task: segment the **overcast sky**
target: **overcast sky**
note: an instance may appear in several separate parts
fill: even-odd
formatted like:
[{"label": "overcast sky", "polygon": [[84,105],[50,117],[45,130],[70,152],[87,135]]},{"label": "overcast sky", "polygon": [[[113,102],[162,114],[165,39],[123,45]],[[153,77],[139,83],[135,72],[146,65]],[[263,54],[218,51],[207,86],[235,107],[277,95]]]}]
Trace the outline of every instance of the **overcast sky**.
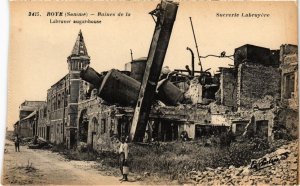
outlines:
[{"label": "overcast sky", "polygon": [[[67,60],[75,43],[78,32],[82,30],[87,49],[91,59],[91,67],[100,72],[114,68],[124,70],[124,64],[130,61],[130,49],[132,49],[134,58],[147,56],[155,25],[154,21],[148,13],[155,8],[158,2],[130,2],[125,2],[47,2],[11,2],[9,61],[8,106],[8,126],[12,129],[12,124],[18,120],[18,106],[25,100],[46,100],[47,89],[61,78],[68,73]],[[179,68],[184,69],[185,65],[190,65],[191,61],[190,53],[186,49],[187,45],[196,52],[189,17],[193,20],[195,32],[198,43],[200,55],[219,54],[224,51],[229,55],[233,54],[235,48],[248,43],[273,49],[278,49],[280,45],[286,43],[297,44],[297,7],[295,2],[180,2],[179,7],[164,64],[172,69]],[[86,12],[90,14],[101,12],[111,13],[128,12],[131,16],[117,17],[119,16],[103,17],[92,16],[86,17],[46,17],[47,11],[80,12]],[[208,58],[202,60],[204,69],[211,68],[214,73],[220,66],[224,67],[234,62],[230,59]],[[101,24],[50,24],[50,19],[62,19],[67,20],[80,19],[102,20]],[[242,13],[270,14],[270,17],[252,18],[241,17]],[[239,13],[239,17],[218,17],[216,13]],[[34,12],[40,12],[41,16],[35,17],[28,16],[29,11]],[[196,70],[201,69],[196,65]]]}]

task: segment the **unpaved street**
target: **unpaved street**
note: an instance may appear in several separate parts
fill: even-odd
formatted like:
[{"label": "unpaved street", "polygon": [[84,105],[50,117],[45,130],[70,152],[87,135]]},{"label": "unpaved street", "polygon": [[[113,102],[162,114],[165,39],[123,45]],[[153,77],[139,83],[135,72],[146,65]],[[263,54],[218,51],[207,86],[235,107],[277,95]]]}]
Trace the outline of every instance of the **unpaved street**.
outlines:
[{"label": "unpaved street", "polygon": [[14,184],[18,185],[23,184],[46,184],[59,185],[63,184],[72,185],[115,185],[119,184],[126,185],[135,185],[140,183],[132,181],[128,182],[120,182],[118,177],[109,176],[105,176],[101,175],[99,171],[93,168],[92,167],[96,164],[95,162],[75,161],[68,161],[63,157],[57,153],[53,153],[47,150],[39,150],[27,149],[27,146],[21,146],[20,149],[21,152],[15,152],[13,142],[6,140],[6,144],[5,147],[7,151],[4,156],[4,167],[2,180],[2,184]]}]

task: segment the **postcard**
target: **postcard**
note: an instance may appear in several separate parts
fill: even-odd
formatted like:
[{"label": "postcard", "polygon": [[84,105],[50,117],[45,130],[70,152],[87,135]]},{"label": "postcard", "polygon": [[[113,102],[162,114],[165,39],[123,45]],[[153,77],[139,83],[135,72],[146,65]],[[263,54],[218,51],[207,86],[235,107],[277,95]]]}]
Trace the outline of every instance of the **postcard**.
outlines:
[{"label": "postcard", "polygon": [[161,184],[178,185],[182,184],[217,185],[299,185],[298,156],[299,115],[298,70],[298,3],[294,1],[165,1],[26,1],[16,0],[10,2],[9,58],[8,65],[7,124],[1,184],[6,185],[136,185]]}]

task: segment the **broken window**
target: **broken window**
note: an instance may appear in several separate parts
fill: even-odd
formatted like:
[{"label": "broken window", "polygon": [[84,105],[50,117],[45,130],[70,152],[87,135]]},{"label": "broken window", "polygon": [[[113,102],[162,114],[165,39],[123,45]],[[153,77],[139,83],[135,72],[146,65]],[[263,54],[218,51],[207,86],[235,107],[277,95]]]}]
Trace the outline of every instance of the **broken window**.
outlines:
[{"label": "broken window", "polygon": [[284,98],[288,99],[292,97],[292,93],[294,92],[295,76],[294,73],[288,73],[290,74],[286,74],[284,80],[285,80],[285,84],[284,86],[285,88],[284,93],[285,91]]},{"label": "broken window", "polygon": [[64,100],[64,107],[67,107],[68,103],[68,98],[67,100],[68,96],[68,90],[67,90]]},{"label": "broken window", "polygon": [[49,142],[50,138],[50,126],[47,126],[46,131],[46,140],[48,140]]},{"label": "broken window", "polygon": [[106,132],[106,119],[101,119],[101,134],[107,133]]},{"label": "broken window", "polygon": [[47,115],[47,110],[46,106],[43,110],[44,113],[43,114],[44,119]]},{"label": "broken window", "polygon": [[59,93],[57,103],[57,107],[58,109],[62,106],[60,105],[61,103],[61,95]]},{"label": "broken window", "polygon": [[109,133],[109,134],[111,138],[114,134],[115,128],[115,120],[113,119],[111,119],[111,121]]},{"label": "broken window", "polygon": [[204,134],[204,127],[200,125],[196,124],[198,125],[195,125],[195,139],[197,139],[201,138]]},{"label": "broken window", "polygon": [[65,97],[65,92],[62,92],[62,95],[61,100],[62,98],[61,102],[61,106],[62,108],[65,107],[64,103],[66,98]]},{"label": "broken window", "polygon": [[126,136],[128,135],[130,131],[130,127],[131,119],[124,116],[121,117],[123,118],[119,118],[118,121],[117,129],[117,133],[119,140],[122,136]]},{"label": "broken window", "polygon": [[85,108],[81,113],[79,119],[79,141],[87,143],[88,133],[89,126],[88,128],[88,126],[89,122],[87,114],[87,110]]},{"label": "broken window", "polygon": [[256,121],[256,132],[257,136],[267,138],[268,136],[268,120],[258,120],[260,121]]},{"label": "broken window", "polygon": [[55,97],[53,95],[52,102],[52,110],[56,110]]},{"label": "broken window", "polygon": [[240,121],[236,123],[236,127],[235,134],[236,136],[240,136],[245,132],[246,128],[246,127],[249,122],[248,120],[244,121]]}]

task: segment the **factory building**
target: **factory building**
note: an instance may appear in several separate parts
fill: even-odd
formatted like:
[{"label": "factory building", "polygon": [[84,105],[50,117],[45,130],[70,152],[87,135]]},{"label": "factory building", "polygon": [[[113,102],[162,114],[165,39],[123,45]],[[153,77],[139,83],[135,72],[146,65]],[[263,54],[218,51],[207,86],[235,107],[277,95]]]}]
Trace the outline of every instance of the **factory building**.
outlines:
[{"label": "factory building", "polygon": [[[284,107],[298,113],[298,57],[297,46],[291,45],[282,45],[278,51],[252,45],[245,45],[235,49],[234,60],[234,67],[220,68],[218,73],[213,76],[209,73],[187,72],[179,69],[174,72],[167,69],[163,69],[156,96],[149,117],[145,133],[144,142],[152,139],[160,141],[172,141],[180,139],[181,134],[186,133],[191,140],[206,138],[212,135],[219,135],[223,132],[230,130],[237,136],[246,135],[256,135],[273,141],[274,137],[273,127],[278,124],[278,115]],[[63,77],[49,88],[47,92],[47,100],[30,105],[31,102],[25,101],[20,107],[20,116],[19,121],[15,123],[15,132],[24,137],[28,137],[37,135],[55,144],[63,144],[68,148],[74,148],[80,145],[87,145],[96,150],[110,149],[115,147],[117,139],[129,134],[138,92],[148,58],[140,58],[125,64],[125,69],[99,73],[95,71],[88,70],[92,64],[85,45],[83,36],[80,30],[71,54],[67,59],[69,73]],[[279,122],[284,122],[291,131],[297,126],[296,122],[290,124],[282,120]],[[90,75],[94,78],[88,77],[91,81],[86,81],[81,77]],[[298,115],[289,117],[297,117],[293,120],[298,122]],[[126,97],[122,97],[125,93]]]}]

